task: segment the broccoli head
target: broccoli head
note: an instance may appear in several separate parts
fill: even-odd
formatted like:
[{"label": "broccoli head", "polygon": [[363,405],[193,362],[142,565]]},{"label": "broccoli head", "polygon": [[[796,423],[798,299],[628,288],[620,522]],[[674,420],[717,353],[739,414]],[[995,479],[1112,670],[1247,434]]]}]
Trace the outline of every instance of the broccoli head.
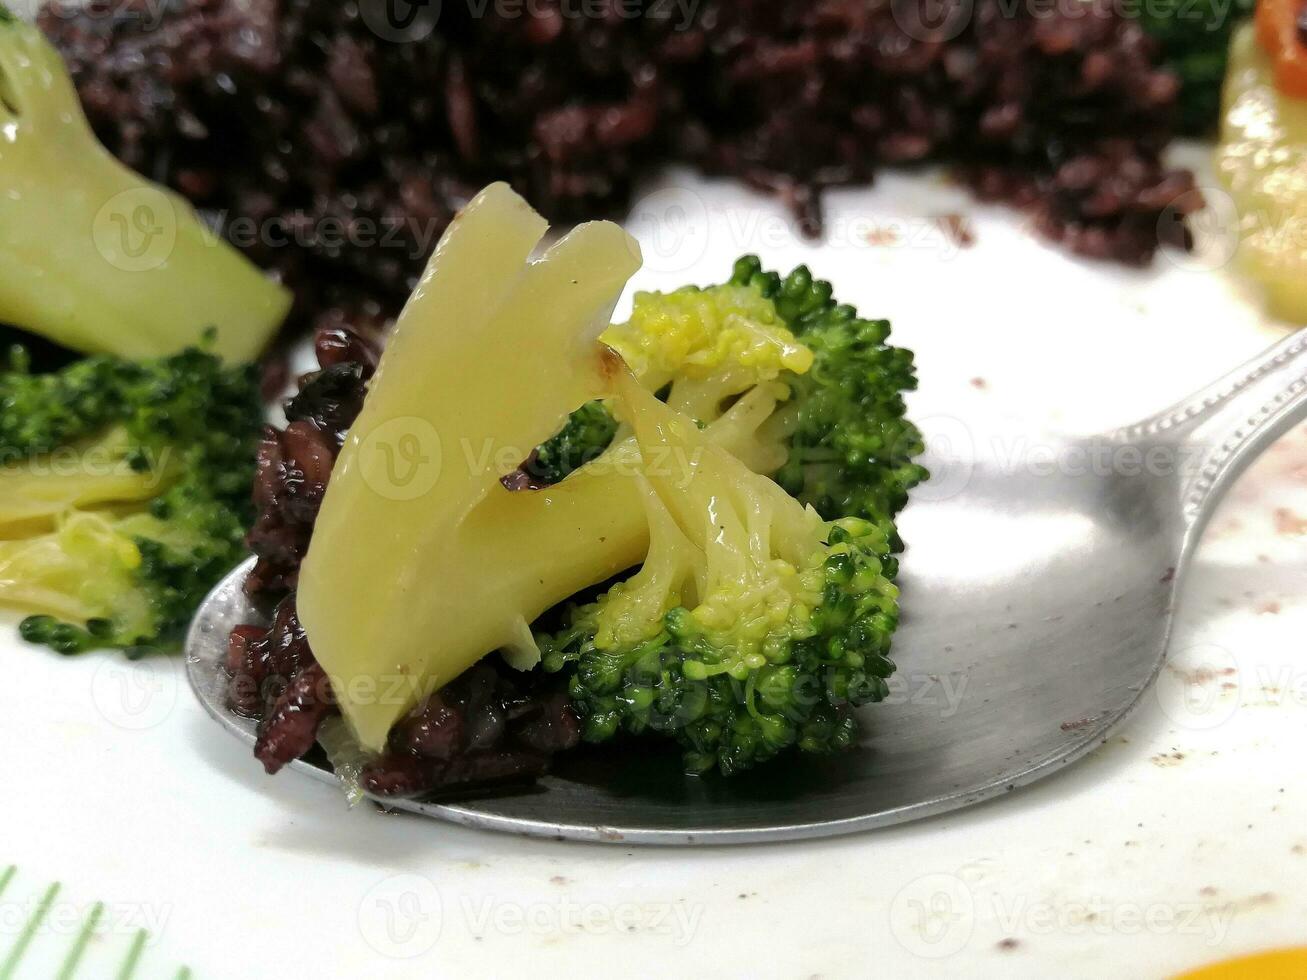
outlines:
[{"label": "broccoli head", "polygon": [[[734,283],[706,288],[687,286],[670,293],[637,292],[629,320],[610,326],[599,339],[618,352],[647,389],[665,391],[666,402],[705,425],[719,418],[743,393],[784,376],[809,371],[813,353],[794,338],[771,299],[753,285]],[[531,476],[544,485],[558,482],[585,463],[595,460],[612,444],[619,427],[603,400],[589,402],[570,417],[559,434],[538,448],[528,467]],[[778,431],[771,435],[773,466],[780,463],[781,437]],[[775,387],[782,399],[790,397],[784,384]]]},{"label": "broccoli head", "polygon": [[[567,610],[563,627],[537,634],[546,670],[571,672],[570,689],[590,740],[603,741],[623,731],[667,733],[682,742],[688,768],[736,772],[793,745],[808,751],[829,751],[847,744],[857,731],[848,709],[884,698],[893,665],[887,655],[897,620],[895,552],[903,549],[893,521],[927,471],[912,460],[923,448],[919,430],[906,418],[903,393],[916,387],[912,353],[888,345],[889,322],[860,318],[853,308],[834,302],[831,286],[800,266],[785,278],[763,271],[757,257],[745,256],[726,285],[637,295],[631,319],[610,329],[600,338],[620,352],[647,390],[662,392],[665,406],[646,397],[643,418],[678,411],[703,426],[740,403],[742,392],[770,390],[769,416],[751,432],[752,453],[730,445],[738,460],[714,448],[717,464],[697,477],[714,492],[700,497],[692,519],[702,528],[709,505],[737,515],[754,515],[763,499],[780,527],[808,526],[808,548],[760,567],[782,575],[774,580],[737,573],[714,598],[695,577],[727,551],[739,555],[747,520],[737,516],[732,534],[719,527],[710,548],[671,519],[667,493],[644,495],[651,530],[649,551],[640,572],[591,603]],[[675,433],[682,456],[703,437],[670,423],[656,431]],[[640,454],[676,458],[666,440],[641,440]]]},{"label": "broccoli head", "polygon": [[213,352],[231,361],[254,359],[290,310],[291,294],[209,231],[182,197],[145,180],[112,157],[97,141],[83,113],[75,89],[57,52],[35,27],[16,18],[0,2],[0,178],[6,197],[0,212],[0,320],[77,351],[142,358],[164,356],[196,344],[206,329],[216,330]]},{"label": "broccoli head", "polygon": [[[620,731],[665,733],[683,743],[688,767],[697,771],[716,767],[728,775],[766,760],[791,746],[826,752],[847,745],[857,732],[848,708],[884,698],[893,665],[886,656],[897,621],[897,589],[890,579],[894,563],[885,535],[872,523],[854,518],[830,523],[706,439],[690,419],[671,410],[634,382],[627,382],[622,397],[646,464],[640,475],[651,534],[648,553],[640,570],[592,603],[572,610],[566,629],[539,638],[547,671],[572,670],[570,690],[590,741],[603,741]],[[649,466],[654,459],[679,461],[673,466]]]},{"label": "broccoli head", "polygon": [[657,391],[669,385],[668,403],[698,420],[708,421],[720,414],[723,401],[762,382],[775,380],[783,373],[803,374],[813,366],[813,352],[796,340],[767,294],[749,284],[729,284],[703,289],[691,286],[668,293],[641,292],[635,296],[631,318],[606,330],[600,339],[618,352],[647,388]]},{"label": "broccoli head", "polygon": [[106,356],[90,357],[51,374],[31,374],[20,348],[0,379],[0,604],[35,613],[20,625],[22,636],[69,654],[94,647],[140,648],[175,644],[199,600],[243,555],[243,532],[250,519],[249,487],[254,475],[253,451],[263,420],[256,375],[252,367],[226,368],[213,353],[192,348],[165,359],[134,362]]},{"label": "broccoli head", "polygon": [[924,450],[921,434],[907,416],[903,393],[917,388],[912,352],[889,345],[890,322],[860,318],[853,307],[834,302],[830,283],[813,278],[807,268],[800,266],[783,279],[774,273],[763,272],[758,260],[750,255],[737,262],[731,283],[750,286],[775,302],[778,313],[800,341],[813,352],[810,371],[785,377],[793,389],[786,447],[788,460],[774,476],[785,489],[828,519],[853,516],[880,524],[896,551],[902,549],[892,519],[907,503],[909,490],[928,476],[926,470],[912,460]]},{"label": "broccoli head", "polygon": [[1181,84],[1178,101],[1180,131],[1193,136],[1205,136],[1214,132],[1220,120],[1222,86],[1226,77],[1229,51],[1232,37],[1237,28],[1252,16],[1255,0],[1155,0],[1137,7],[1134,13],[1144,31],[1150,34],[1159,47],[1161,63],[1175,74]]},{"label": "broccoli head", "polygon": [[[906,415],[903,393],[917,388],[912,352],[889,345],[889,321],[861,319],[852,307],[834,302],[830,283],[815,279],[803,265],[784,277],[763,270],[756,256],[739,259],[727,284],[706,288],[688,287],[669,293],[637,293],[631,319],[608,329],[600,339],[618,351],[647,388],[666,391],[666,403],[702,423],[712,422],[743,392],[758,384],[777,382],[784,396],[759,438],[770,443],[775,464],[753,467],[772,476],[792,495],[815,508],[824,518],[856,517],[879,524],[896,552],[902,548],[892,520],[907,502],[908,492],[928,475],[914,460],[924,449],[920,433]],[[574,445],[578,433],[596,432],[597,403],[575,414],[558,438],[541,449],[557,459],[556,444]],[[613,436],[587,444],[588,458],[594,458]],[[572,470],[559,468],[550,475],[560,478]]]}]

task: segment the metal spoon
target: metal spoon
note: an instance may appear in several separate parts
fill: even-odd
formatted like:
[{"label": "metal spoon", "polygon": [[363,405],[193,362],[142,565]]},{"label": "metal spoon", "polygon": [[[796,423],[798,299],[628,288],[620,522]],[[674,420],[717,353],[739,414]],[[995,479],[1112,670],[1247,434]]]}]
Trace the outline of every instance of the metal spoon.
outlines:
[{"label": "metal spoon", "polygon": [[[1307,415],[1306,331],[1288,338],[1224,379],[1174,407],[1135,425],[1094,438],[1025,441],[1039,450],[1014,461],[1000,444],[963,428],[950,449],[928,454],[933,479],[902,517],[901,528],[910,548],[903,561],[904,616],[895,656],[903,679],[888,702],[864,708],[862,744],[844,755],[799,766],[776,765],[732,780],[682,776],[675,758],[611,750],[564,757],[536,791],[457,804],[386,802],[386,806],[480,828],[559,838],[661,844],[758,842],[824,836],[894,824],[970,805],[1034,781],[1085,755],[1130,713],[1163,665],[1179,585],[1213,507],[1238,474],[1277,437]],[[210,714],[251,744],[254,724],[226,711],[223,661],[229,628],[258,618],[241,595],[242,567],[226,579],[200,608],[186,644],[190,681]],[[293,768],[329,780],[331,773],[300,761]]]}]

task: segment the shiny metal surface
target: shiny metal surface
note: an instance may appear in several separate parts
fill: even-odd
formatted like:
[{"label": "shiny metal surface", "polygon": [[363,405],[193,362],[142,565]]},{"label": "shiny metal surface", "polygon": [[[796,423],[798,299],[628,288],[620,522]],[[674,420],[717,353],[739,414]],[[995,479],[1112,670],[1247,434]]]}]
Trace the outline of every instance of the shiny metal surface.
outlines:
[{"label": "shiny metal surface", "polygon": [[[1187,401],[1136,425],[1091,439],[1030,436],[1020,441],[974,430],[958,419],[935,439],[925,461],[935,475],[903,515],[903,624],[894,650],[900,673],[888,702],[863,708],[864,736],[854,751],[792,771],[764,769],[730,781],[682,776],[675,758],[585,750],[566,760],[533,792],[457,805],[397,803],[393,807],[476,827],[549,837],[628,843],[672,844],[757,842],[832,835],[893,824],[958,808],[1019,788],[1085,755],[1126,717],[1161,669],[1184,570],[1217,499],[1247,464],[1290,426],[1307,416],[1307,333],[1299,333]],[[224,709],[222,661],[228,628],[254,618],[239,591],[243,568],[224,581],[200,610],[188,640],[188,669],[195,690],[215,719],[252,744],[253,726]],[[294,768],[330,780],[331,775],[301,761]]]}]

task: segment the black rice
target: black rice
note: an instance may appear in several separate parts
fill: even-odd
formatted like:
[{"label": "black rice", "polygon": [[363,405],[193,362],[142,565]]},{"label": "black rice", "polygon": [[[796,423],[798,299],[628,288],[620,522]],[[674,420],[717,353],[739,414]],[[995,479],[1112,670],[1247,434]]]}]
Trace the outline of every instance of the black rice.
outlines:
[{"label": "black rice", "polygon": [[[260,445],[254,495],[258,518],[247,539],[258,560],[244,587],[257,603],[272,608],[271,626],[241,625],[231,632],[228,649],[228,705],[238,713],[259,719],[255,755],[271,773],[313,749],[320,724],[339,712],[331,682],[319,664],[297,615],[295,587],[321,502],[346,433],[361,408],[367,382],[377,363],[375,340],[341,325],[324,325],[315,337],[320,370],[302,379],[299,391],[287,404],[287,427],[266,429]],[[546,770],[551,756],[578,743],[580,726],[557,677],[524,674],[506,667],[492,654],[447,686],[431,694],[394,728],[386,751],[366,767],[361,776],[362,786],[380,796],[409,796],[537,777]]]},{"label": "black rice", "polygon": [[1170,220],[1169,206],[1182,201],[1181,213],[1199,206],[1190,175],[1160,162],[1175,125],[1178,78],[1161,68],[1154,42],[1111,4],[1009,0],[710,0],[695,3],[539,0],[526,4],[443,2],[439,19],[403,42],[377,22],[386,0],[170,0],[95,0],[86,8],[46,5],[39,22],[66,58],[93,126],[112,152],[137,169],[178,189],[213,216],[230,239],[295,287],[298,322],[394,315],[456,207],[487,181],[507,178],[549,217],[564,220],[621,212],[641,175],[670,161],[687,161],[709,172],[735,175],[788,201],[803,232],[820,233],[822,188],[869,181],[882,165],[945,162],[983,198],[1009,202],[1032,213],[1034,229],[1079,253],[1141,265],[1163,244],[1187,244],[1183,221]]}]

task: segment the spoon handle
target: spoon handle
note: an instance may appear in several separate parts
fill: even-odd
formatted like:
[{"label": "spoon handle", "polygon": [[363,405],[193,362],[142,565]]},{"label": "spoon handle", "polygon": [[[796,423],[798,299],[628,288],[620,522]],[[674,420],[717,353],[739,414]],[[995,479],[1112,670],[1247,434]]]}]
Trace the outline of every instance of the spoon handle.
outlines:
[{"label": "spoon handle", "polygon": [[1186,543],[1194,542],[1220,499],[1239,474],[1280,436],[1307,417],[1307,328],[1292,334],[1220,380],[1169,409],[1127,430],[1132,441],[1163,443],[1175,449],[1180,470],[1180,508],[1186,528]]}]

